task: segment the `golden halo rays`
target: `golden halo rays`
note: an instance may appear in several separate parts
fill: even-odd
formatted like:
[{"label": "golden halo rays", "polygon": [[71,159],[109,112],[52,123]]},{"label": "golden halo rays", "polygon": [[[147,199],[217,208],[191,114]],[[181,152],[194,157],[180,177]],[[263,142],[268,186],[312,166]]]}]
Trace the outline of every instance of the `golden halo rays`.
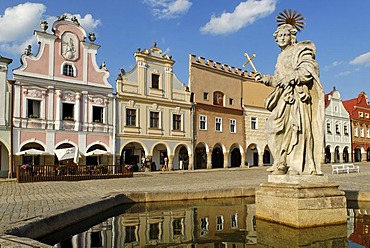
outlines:
[{"label": "golden halo rays", "polygon": [[302,14],[298,13],[295,9],[293,12],[290,8],[289,10],[284,9],[284,11],[279,13],[280,14],[276,17],[276,21],[278,24],[278,26],[280,26],[284,24],[289,24],[293,26],[297,31],[301,31],[304,28],[305,24],[305,19]]}]

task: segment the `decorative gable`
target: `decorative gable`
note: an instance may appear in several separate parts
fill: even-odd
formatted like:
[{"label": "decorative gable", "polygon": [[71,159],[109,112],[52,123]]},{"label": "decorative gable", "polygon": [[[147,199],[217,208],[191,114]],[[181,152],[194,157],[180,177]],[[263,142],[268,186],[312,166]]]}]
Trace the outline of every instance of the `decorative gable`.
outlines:
[{"label": "decorative gable", "polygon": [[53,24],[51,29],[52,33],[47,33],[47,21],[41,21],[41,31],[35,31],[34,34],[38,41],[39,47],[37,55],[33,55],[32,50],[37,50],[28,46],[21,58],[22,66],[14,70],[15,77],[23,76],[32,77],[40,79],[44,78],[47,85],[50,81],[50,79],[61,82],[85,85],[92,85],[105,88],[111,90],[112,88],[108,81],[109,73],[103,60],[101,67],[97,65],[96,58],[97,50],[101,47],[93,42],[97,39],[93,33],[88,34],[89,41],[86,41],[87,33],[75,17],[68,18],[64,15],[59,17]]}]

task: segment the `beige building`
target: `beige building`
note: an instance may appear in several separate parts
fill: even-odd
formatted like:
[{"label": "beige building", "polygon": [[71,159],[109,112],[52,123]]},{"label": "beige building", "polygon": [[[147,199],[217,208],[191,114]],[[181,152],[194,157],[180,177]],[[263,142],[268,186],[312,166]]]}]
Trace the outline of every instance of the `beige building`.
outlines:
[{"label": "beige building", "polygon": [[272,88],[257,82],[252,78],[248,78],[243,81],[243,103],[245,123],[245,136],[246,158],[247,165],[256,166],[270,165],[273,163],[273,159],[266,141],[264,132],[266,119],[270,116],[270,112],[264,108],[264,99],[272,92]]},{"label": "beige building", "polygon": [[189,86],[194,95],[194,114],[193,123],[194,141],[193,145],[194,151],[194,169],[201,169],[222,168],[235,167],[242,167],[245,163],[245,148],[244,150],[245,138],[244,121],[242,103],[242,82],[250,76],[245,74],[243,70],[199,57],[197,59],[195,55],[190,55],[189,60]]},{"label": "beige building", "polygon": [[191,117],[191,104],[190,100],[191,94],[185,84],[179,81],[173,71],[173,66],[175,62],[172,57],[162,53],[162,50],[154,44],[152,48],[143,50],[139,49],[134,53],[136,60],[136,65],[134,69],[127,73],[122,69],[116,81],[118,108],[118,113],[117,150],[120,154],[120,163],[123,163],[135,165],[135,170],[147,160],[152,165],[151,170],[157,170],[167,166],[169,170],[184,169],[192,169],[192,140]]}]

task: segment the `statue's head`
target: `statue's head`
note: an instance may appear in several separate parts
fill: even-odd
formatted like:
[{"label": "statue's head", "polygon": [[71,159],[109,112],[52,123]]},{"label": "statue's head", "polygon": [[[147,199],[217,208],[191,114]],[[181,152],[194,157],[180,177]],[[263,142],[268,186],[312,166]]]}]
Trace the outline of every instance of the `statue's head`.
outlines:
[{"label": "statue's head", "polygon": [[277,44],[283,49],[287,47],[288,46],[293,45],[297,43],[296,35],[298,31],[297,30],[295,27],[289,24],[285,24],[278,26],[278,27],[276,31],[275,31],[273,35]]}]

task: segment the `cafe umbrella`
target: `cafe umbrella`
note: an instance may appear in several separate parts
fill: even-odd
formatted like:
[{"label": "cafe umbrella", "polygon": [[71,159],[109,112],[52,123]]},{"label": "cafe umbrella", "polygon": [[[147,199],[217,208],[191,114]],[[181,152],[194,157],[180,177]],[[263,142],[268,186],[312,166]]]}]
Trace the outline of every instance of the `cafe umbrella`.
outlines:
[{"label": "cafe umbrella", "polygon": [[85,155],[86,157],[89,156],[93,156],[97,157],[98,161],[98,164],[100,164],[100,156],[105,155],[110,155],[110,153],[108,151],[99,149],[94,149],[96,150],[93,150],[89,152],[88,151]]},{"label": "cafe umbrella", "polygon": [[44,155],[50,155],[50,154],[44,151],[32,148],[30,149],[29,149],[22,151],[16,153],[15,155],[21,156],[19,155],[27,156],[31,156],[32,158],[32,166],[34,163],[34,158],[35,156]]}]

